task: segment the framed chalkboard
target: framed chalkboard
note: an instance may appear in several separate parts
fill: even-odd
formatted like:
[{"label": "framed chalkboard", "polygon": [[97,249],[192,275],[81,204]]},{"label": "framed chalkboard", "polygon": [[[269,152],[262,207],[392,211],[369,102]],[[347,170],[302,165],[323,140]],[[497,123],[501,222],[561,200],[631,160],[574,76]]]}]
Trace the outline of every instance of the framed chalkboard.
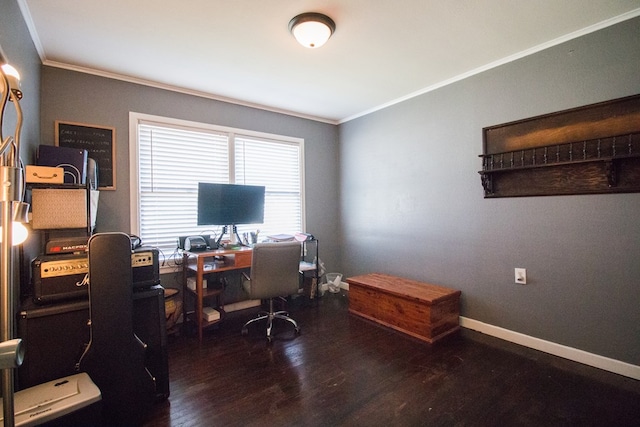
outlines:
[{"label": "framed chalkboard", "polygon": [[98,168],[98,181],[100,190],[116,190],[115,128],[78,123],[55,121],[55,144],[56,146],[87,150],[88,156],[96,161]]}]

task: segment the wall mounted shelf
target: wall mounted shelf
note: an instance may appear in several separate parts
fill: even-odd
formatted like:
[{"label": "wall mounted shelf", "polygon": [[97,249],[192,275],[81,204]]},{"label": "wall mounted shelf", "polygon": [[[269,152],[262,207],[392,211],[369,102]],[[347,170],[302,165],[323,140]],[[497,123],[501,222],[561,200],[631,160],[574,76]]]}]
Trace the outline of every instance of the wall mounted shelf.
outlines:
[{"label": "wall mounted shelf", "polygon": [[491,127],[483,128],[484,154],[480,155],[482,161],[481,180],[486,198],[553,195],[635,192],[640,192],[640,95],[634,96]]}]

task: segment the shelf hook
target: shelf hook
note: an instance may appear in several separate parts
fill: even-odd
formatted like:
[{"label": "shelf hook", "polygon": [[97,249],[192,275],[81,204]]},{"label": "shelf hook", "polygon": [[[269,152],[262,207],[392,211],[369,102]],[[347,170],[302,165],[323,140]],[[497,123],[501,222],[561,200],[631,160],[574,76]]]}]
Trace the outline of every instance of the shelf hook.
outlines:
[{"label": "shelf hook", "polygon": [[485,195],[488,195],[493,194],[493,183],[492,176],[489,174],[481,174],[481,179],[482,183],[485,193]]},{"label": "shelf hook", "polygon": [[617,186],[617,176],[616,169],[615,165],[613,161],[609,161],[605,162],[605,168],[607,179],[608,185],[609,187],[613,187]]}]

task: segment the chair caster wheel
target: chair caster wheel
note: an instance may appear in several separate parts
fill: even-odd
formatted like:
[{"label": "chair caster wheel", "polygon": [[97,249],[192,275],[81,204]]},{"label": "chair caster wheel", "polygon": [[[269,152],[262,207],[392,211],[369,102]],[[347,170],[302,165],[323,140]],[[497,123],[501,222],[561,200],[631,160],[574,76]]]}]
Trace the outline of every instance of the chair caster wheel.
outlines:
[{"label": "chair caster wheel", "polygon": [[242,328],[241,333],[241,335],[245,336],[248,335],[248,329],[246,328]]},{"label": "chair caster wheel", "polygon": [[295,333],[296,335],[300,335],[301,334],[301,330],[298,326],[296,329],[295,327]]},{"label": "chair caster wheel", "polygon": [[273,341],[273,337],[271,336],[267,336],[267,340],[268,344],[271,344]]}]

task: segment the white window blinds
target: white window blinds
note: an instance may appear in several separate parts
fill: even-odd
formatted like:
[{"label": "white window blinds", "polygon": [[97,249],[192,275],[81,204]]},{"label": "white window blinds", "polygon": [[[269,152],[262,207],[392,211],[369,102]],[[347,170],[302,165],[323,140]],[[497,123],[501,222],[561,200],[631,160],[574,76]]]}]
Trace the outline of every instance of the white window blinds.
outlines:
[{"label": "white window blinds", "polygon": [[304,231],[303,216],[303,186],[302,141],[284,137],[280,140],[272,135],[263,136],[249,132],[222,128],[218,131],[204,124],[200,129],[195,123],[188,126],[175,124],[171,119],[148,121],[131,114],[135,123],[135,137],[137,144],[137,159],[132,158],[132,177],[136,203],[132,203],[132,233],[139,236],[145,245],[158,247],[167,257],[175,251],[178,236],[201,234],[219,234],[222,227],[197,226],[197,182],[228,183],[265,186],[265,224],[238,225],[238,234],[259,229],[261,241],[266,235]]},{"label": "white window blinds", "polygon": [[303,230],[302,221],[300,154],[300,149],[299,145],[236,136],[235,141],[236,171],[235,175],[237,184],[256,185],[262,185],[266,186],[265,199],[265,224],[261,227],[261,231],[271,234],[287,233],[292,234]]}]

